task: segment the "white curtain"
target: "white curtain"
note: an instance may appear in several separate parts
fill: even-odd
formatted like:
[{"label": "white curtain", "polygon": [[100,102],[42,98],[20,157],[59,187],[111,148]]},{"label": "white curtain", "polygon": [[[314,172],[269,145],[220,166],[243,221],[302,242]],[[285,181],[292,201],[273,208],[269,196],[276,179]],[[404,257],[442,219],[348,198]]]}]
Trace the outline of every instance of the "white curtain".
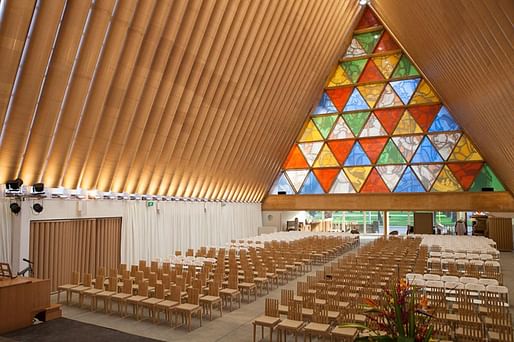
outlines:
[{"label": "white curtain", "polygon": [[176,201],[172,202],[155,202],[155,206],[147,207],[146,201],[126,201],[122,220],[121,259],[123,263],[135,264],[141,259],[150,260],[157,257],[166,258],[173,254],[175,250],[180,250],[184,253],[189,248],[197,249],[202,246],[221,246],[233,239],[239,239],[257,235],[258,227],[262,225],[261,208],[260,203],[233,203]]},{"label": "white curtain", "polygon": [[4,199],[0,199],[0,262],[4,262],[11,263],[11,257],[12,235],[12,220],[10,208],[10,201]]}]

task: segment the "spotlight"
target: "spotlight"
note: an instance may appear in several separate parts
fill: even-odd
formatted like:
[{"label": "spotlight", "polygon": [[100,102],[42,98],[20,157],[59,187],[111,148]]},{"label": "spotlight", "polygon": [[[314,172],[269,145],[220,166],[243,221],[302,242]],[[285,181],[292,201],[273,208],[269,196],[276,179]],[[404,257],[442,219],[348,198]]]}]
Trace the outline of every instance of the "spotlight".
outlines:
[{"label": "spotlight", "polygon": [[44,193],[44,183],[34,183],[32,187],[32,193],[39,194]]},{"label": "spotlight", "polygon": [[33,209],[37,214],[38,212],[38,214],[42,212],[44,208],[43,207],[41,204],[37,203],[36,203],[34,204],[33,205]]},{"label": "spotlight", "polygon": [[13,214],[17,215],[21,210],[21,208],[19,204],[15,202],[14,202],[10,204],[10,209]]},{"label": "spotlight", "polygon": [[9,192],[19,192],[21,191],[21,187],[23,183],[23,181],[19,178],[16,179],[7,181],[6,186],[6,190]]}]

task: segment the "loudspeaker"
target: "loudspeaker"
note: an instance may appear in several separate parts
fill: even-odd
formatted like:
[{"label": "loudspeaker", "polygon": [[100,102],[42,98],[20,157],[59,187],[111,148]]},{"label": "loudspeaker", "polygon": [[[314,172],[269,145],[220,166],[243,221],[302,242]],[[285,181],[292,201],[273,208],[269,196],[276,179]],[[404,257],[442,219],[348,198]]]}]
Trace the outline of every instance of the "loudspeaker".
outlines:
[{"label": "loudspeaker", "polygon": [[278,195],[286,195],[286,191],[278,191]]},{"label": "loudspeaker", "polygon": [[482,192],[494,192],[494,188],[492,187],[484,187],[480,190],[482,190]]}]

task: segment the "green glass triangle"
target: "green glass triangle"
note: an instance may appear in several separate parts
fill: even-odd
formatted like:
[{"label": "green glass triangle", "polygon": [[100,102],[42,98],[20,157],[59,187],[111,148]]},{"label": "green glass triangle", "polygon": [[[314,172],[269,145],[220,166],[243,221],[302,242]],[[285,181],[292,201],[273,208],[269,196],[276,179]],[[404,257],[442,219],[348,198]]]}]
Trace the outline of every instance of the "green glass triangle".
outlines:
[{"label": "green glass triangle", "polygon": [[359,134],[363,126],[367,121],[370,112],[358,112],[356,113],[349,114],[345,114],[344,113],[343,118],[354,134],[356,137]]},{"label": "green glass triangle", "polygon": [[407,162],[405,160],[401,153],[393,142],[392,140],[389,140],[379,158],[377,162],[377,164],[403,164]]},{"label": "green glass triangle", "polygon": [[329,116],[318,116],[314,118],[313,119],[313,120],[320,131],[323,137],[326,139],[330,133],[334,123],[336,120],[338,116],[336,115],[331,115]]},{"label": "green glass triangle", "polygon": [[486,163],[482,169],[475,179],[469,191],[478,192],[482,191],[482,188],[490,187],[494,188],[494,191],[505,191],[505,188],[488,165]]},{"label": "green glass triangle", "polygon": [[418,76],[419,74],[417,70],[412,64],[406,55],[403,55],[400,60],[392,76],[392,78],[396,78],[410,76]]},{"label": "green glass triangle", "polygon": [[345,71],[348,77],[352,82],[352,83],[356,83],[360,76],[362,72],[367,61],[367,59],[360,59],[356,60],[348,61],[342,63],[341,65],[342,67]]},{"label": "green glass triangle", "polygon": [[375,32],[370,32],[358,34],[354,35],[354,38],[359,42],[366,52],[367,54],[371,54],[373,51],[377,42],[381,36],[382,32],[383,31],[373,31]]}]

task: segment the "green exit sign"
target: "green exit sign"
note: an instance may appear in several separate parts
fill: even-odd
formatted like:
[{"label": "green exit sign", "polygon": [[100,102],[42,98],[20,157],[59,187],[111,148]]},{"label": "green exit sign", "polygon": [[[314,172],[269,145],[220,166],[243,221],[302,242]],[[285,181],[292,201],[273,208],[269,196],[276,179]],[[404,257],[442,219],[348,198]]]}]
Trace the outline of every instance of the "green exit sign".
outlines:
[{"label": "green exit sign", "polygon": [[147,202],[147,207],[153,207],[155,205],[155,201],[147,201],[146,204]]}]

